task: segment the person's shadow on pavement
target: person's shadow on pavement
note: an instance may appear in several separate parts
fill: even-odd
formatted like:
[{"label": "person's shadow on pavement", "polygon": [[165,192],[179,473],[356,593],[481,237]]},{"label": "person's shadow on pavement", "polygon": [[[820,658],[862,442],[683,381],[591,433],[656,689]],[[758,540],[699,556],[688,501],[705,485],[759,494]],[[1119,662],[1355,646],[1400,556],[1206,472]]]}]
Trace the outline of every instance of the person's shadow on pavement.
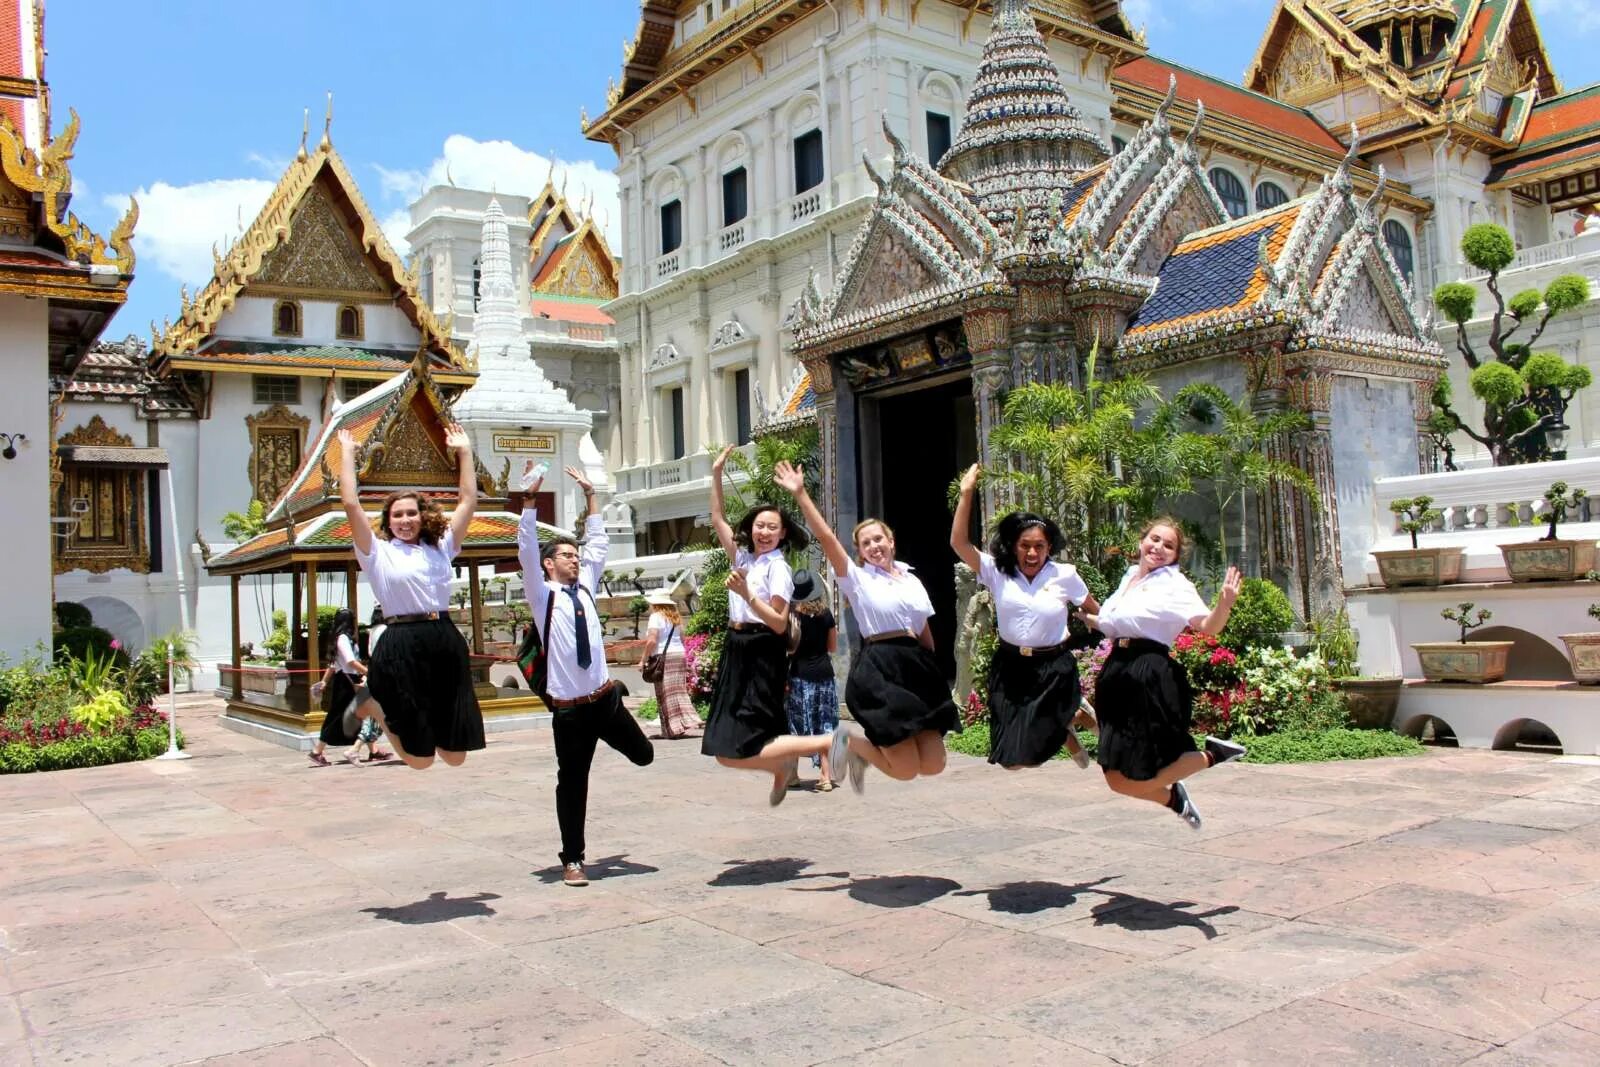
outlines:
[{"label": "person's shadow on pavement", "polygon": [[481,892],[469,897],[450,898],[445,891],[435,891],[428,898],[405,905],[390,907],[381,906],[361,909],[379,919],[409,925],[418,925],[445,922],[460,918],[495,915],[495,910],[485,902],[500,899],[500,894]]},{"label": "person's shadow on pavement", "polygon": [[[659,871],[657,867],[628,860],[625,853],[584,862],[585,873],[591,882],[607,878],[655,873]],[[533,872],[543,884],[560,883],[563,879],[564,868],[558,865]]]}]

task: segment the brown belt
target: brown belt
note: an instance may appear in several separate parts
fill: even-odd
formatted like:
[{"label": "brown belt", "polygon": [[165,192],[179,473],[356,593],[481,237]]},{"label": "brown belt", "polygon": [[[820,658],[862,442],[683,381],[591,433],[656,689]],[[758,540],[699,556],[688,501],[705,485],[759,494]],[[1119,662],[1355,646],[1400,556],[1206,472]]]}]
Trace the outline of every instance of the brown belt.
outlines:
[{"label": "brown belt", "polygon": [[1008,642],[1001,642],[1002,646],[1010,647],[1023,657],[1028,657],[1054,654],[1066,650],[1068,643],[1064,641],[1050,646],[1041,646],[1033,647],[1012,645]]},{"label": "brown belt", "polygon": [[438,620],[442,617],[442,613],[436,611],[428,612],[386,616],[383,621],[387,625],[394,625]]},{"label": "brown belt", "polygon": [[614,681],[609,679],[591,693],[584,696],[569,699],[565,698],[548,697],[546,701],[551,707],[563,709],[570,708],[594,702],[611,692],[614,687]]},{"label": "brown belt", "polygon": [[876,643],[884,641],[903,639],[907,638],[917,640],[917,635],[909,630],[898,630],[863,637],[863,643]]}]

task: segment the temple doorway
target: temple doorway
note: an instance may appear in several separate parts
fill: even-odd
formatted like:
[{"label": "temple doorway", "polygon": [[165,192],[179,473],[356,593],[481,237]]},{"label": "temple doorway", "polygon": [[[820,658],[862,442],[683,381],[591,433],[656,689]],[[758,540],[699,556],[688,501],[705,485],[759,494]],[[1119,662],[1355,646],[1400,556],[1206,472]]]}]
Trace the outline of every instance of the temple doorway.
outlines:
[{"label": "temple doorway", "polygon": [[936,612],[931,622],[937,655],[949,679],[955,678],[954,638],[956,633],[955,556],[948,544],[952,512],[948,495],[950,483],[978,457],[974,404],[968,375],[934,385],[925,384],[863,398],[861,415],[862,471],[862,514],[882,517],[894,529],[897,559],[911,565],[926,586]]}]

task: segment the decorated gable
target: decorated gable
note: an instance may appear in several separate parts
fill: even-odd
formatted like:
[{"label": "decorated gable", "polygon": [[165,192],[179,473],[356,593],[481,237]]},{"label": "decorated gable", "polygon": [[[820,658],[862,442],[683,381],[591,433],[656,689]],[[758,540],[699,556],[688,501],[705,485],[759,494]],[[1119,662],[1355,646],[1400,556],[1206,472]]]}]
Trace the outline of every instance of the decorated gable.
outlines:
[{"label": "decorated gable", "polygon": [[381,297],[388,295],[389,284],[380,277],[335,206],[324,184],[320,181],[309,190],[291,216],[288,238],[265,256],[251,283],[251,289],[326,299],[336,296]]}]

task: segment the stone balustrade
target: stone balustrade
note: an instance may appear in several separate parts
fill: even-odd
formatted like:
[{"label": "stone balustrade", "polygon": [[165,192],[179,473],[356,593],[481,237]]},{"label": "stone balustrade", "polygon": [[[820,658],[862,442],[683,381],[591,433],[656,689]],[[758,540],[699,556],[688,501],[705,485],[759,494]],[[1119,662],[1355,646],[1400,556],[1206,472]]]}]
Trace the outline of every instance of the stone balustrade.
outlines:
[{"label": "stone balustrade", "polygon": [[[1558,268],[1550,272],[1552,277],[1561,273],[1577,273],[1592,276],[1600,269],[1600,228],[1544,244],[1525,247],[1518,250],[1513,261],[1501,274],[1502,278],[1548,267]],[[1460,281],[1479,282],[1487,278],[1487,272],[1479,270],[1464,262],[1457,262],[1455,274]],[[1527,283],[1519,278],[1517,288],[1525,288]],[[1502,284],[1502,292],[1515,292]]]}]

